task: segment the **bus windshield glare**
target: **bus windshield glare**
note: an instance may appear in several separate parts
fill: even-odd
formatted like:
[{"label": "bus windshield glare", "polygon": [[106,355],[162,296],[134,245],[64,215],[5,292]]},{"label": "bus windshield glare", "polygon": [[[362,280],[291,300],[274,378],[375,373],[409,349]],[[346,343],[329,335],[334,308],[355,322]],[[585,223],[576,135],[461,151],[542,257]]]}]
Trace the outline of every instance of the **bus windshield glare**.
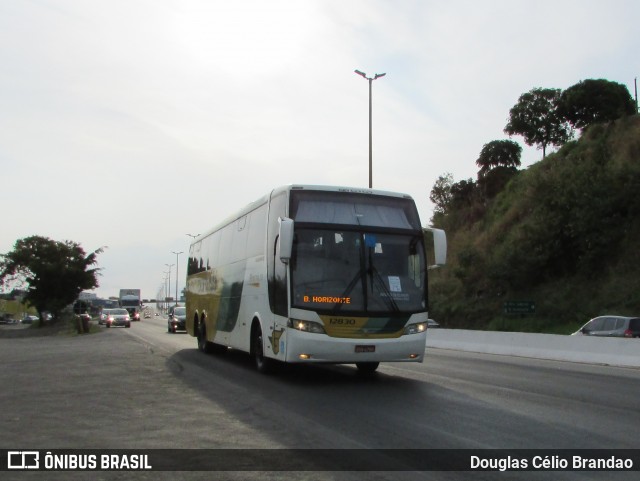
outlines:
[{"label": "bus windshield glare", "polygon": [[290,213],[296,224],[291,267],[292,307],[327,313],[345,313],[366,315],[407,314],[426,311],[426,264],[422,233],[415,205],[411,199],[398,196],[379,196],[349,192],[292,191]]},{"label": "bus windshield glare", "polygon": [[292,296],[292,307],[335,313],[341,312],[355,314],[405,314],[425,311],[425,291],[426,283],[423,239],[421,234],[386,234],[338,229],[303,228],[297,227],[291,266]]}]

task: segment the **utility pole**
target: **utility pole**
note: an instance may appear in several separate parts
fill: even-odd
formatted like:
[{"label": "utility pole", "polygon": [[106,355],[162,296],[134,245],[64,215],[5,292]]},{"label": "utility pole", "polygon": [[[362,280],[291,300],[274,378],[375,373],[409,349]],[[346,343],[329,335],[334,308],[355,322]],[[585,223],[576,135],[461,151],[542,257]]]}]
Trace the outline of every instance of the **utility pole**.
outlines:
[{"label": "utility pole", "polygon": [[176,254],[176,289],[175,287],[176,293],[175,304],[177,307],[179,298],[178,295],[178,267],[179,263],[178,256],[183,253],[182,251],[178,252],[172,251],[173,254]]},{"label": "utility pole", "polygon": [[386,73],[379,74],[375,74],[374,77],[369,77],[363,72],[355,69],[355,73],[359,75],[368,80],[369,84],[369,188],[372,188],[372,82],[377,79],[386,75]]},{"label": "utility pole", "polygon": [[[170,296],[171,292],[170,276],[171,278],[171,270],[174,264],[165,264],[169,269],[168,276],[169,282],[168,280],[167,296],[167,300]],[[167,309],[169,306],[169,301],[167,301]]]}]

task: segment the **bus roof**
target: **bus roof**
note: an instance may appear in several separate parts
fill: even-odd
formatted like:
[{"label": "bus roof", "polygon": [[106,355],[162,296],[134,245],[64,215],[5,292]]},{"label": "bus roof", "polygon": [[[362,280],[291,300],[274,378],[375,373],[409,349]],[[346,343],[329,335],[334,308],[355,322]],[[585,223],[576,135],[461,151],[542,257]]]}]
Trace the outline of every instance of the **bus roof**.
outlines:
[{"label": "bus roof", "polygon": [[382,190],[366,188],[362,188],[343,186],[310,185],[296,184],[286,186],[282,187],[282,190],[303,190],[324,191],[346,193],[366,194],[412,199],[412,197],[407,194]]},{"label": "bus roof", "polygon": [[296,190],[321,191],[329,192],[362,194],[383,196],[401,198],[410,200],[414,200],[410,195],[396,192],[366,188],[342,186],[315,185],[309,184],[290,184],[278,187],[272,190],[272,191],[247,205],[226,218],[212,228],[207,230],[192,241],[192,244],[208,236],[212,233],[244,216],[268,202],[270,197],[285,192]]}]

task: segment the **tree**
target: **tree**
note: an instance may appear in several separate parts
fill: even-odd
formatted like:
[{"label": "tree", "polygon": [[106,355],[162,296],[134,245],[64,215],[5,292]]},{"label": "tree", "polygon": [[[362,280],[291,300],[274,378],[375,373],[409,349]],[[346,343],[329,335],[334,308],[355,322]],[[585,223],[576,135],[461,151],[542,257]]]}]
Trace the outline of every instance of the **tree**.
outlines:
[{"label": "tree", "polygon": [[497,167],[510,167],[517,168],[522,164],[520,160],[522,149],[516,142],[509,140],[495,140],[484,145],[482,149],[479,157],[476,161],[476,165],[480,168],[478,176],[483,177],[491,170]]},{"label": "tree", "polygon": [[535,144],[542,148],[544,158],[546,155],[546,149],[548,145],[559,146],[568,141],[572,136],[571,128],[558,112],[558,104],[561,93],[560,89],[549,89],[535,88],[529,92],[521,95],[517,104],[510,111],[509,121],[504,130],[508,135],[522,135],[527,145],[531,146]]},{"label": "tree", "polygon": [[479,176],[477,184],[485,199],[488,200],[492,199],[502,192],[509,181],[519,173],[516,167],[508,166],[497,166],[488,172],[483,176]]},{"label": "tree", "polygon": [[469,179],[460,181],[453,184],[452,185],[450,190],[451,194],[451,203],[457,207],[462,206],[469,205],[473,202],[474,194],[476,190],[476,184],[470,177]]},{"label": "tree", "polygon": [[576,128],[581,129],[593,124],[612,121],[627,115],[632,115],[636,113],[635,104],[625,85],[602,79],[589,79],[580,82],[562,92],[558,104],[559,113]]},{"label": "tree", "polygon": [[429,197],[434,206],[434,213],[439,214],[444,214],[452,199],[452,193],[451,191],[453,183],[453,177],[451,173],[446,173],[438,177],[432,189]]},{"label": "tree", "polygon": [[28,286],[25,301],[36,308],[42,320],[44,312],[50,312],[55,321],[63,309],[77,299],[81,291],[98,287],[97,275],[100,269],[91,267],[97,263],[97,255],[103,252],[101,248],[87,255],[83,248],[77,243],[70,241],[58,242],[42,236],[31,236],[17,241],[12,252],[0,255],[0,284],[4,285],[8,282],[19,282]]}]

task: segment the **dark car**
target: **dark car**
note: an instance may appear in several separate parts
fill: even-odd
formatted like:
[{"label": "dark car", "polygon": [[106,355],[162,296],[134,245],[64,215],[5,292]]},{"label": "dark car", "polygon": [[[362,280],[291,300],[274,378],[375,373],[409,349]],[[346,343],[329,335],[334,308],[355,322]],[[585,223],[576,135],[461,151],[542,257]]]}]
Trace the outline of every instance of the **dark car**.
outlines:
[{"label": "dark car", "polygon": [[31,324],[34,322],[39,320],[38,316],[32,315],[25,315],[21,321],[21,323],[26,324]]},{"label": "dark car", "polygon": [[615,337],[640,338],[640,318],[636,317],[632,317],[609,315],[593,318],[572,335],[585,335],[605,337]]},{"label": "dark car", "polygon": [[170,308],[169,312],[168,323],[168,333],[174,333],[180,330],[186,330],[186,307],[175,306],[175,307]]},{"label": "dark car", "polygon": [[131,321],[140,321],[140,313],[138,309],[136,308],[126,308],[127,312],[128,310],[129,316]]},{"label": "dark car", "polygon": [[16,323],[16,321],[12,316],[11,314],[2,313],[1,315],[0,313],[0,324],[12,324]]}]

